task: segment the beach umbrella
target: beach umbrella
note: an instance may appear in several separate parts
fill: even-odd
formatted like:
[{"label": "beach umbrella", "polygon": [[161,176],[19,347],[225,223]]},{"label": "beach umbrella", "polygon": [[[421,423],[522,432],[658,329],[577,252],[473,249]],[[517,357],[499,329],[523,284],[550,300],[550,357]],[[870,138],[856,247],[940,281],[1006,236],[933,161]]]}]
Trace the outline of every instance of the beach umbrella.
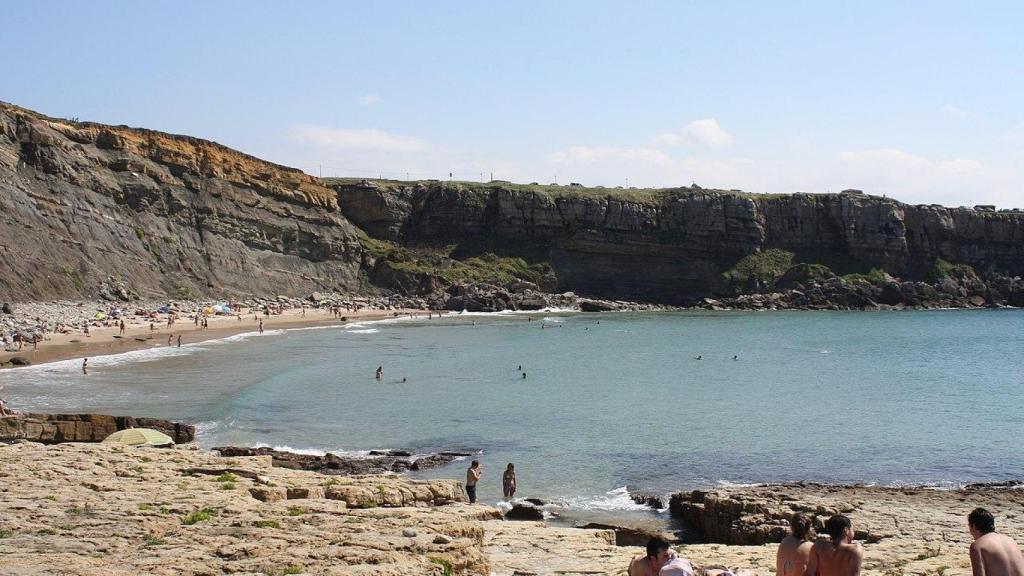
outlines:
[{"label": "beach umbrella", "polygon": [[173,444],[172,438],[156,430],[145,428],[130,428],[113,433],[105,438],[102,443],[132,446],[161,446]]}]

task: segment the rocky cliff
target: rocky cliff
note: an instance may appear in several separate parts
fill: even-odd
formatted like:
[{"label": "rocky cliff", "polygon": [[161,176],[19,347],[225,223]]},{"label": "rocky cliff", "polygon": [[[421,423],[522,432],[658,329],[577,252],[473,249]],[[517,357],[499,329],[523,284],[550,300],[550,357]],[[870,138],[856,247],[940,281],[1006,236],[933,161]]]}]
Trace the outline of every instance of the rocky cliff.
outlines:
[{"label": "rocky cliff", "polygon": [[144,296],[185,296],[239,294],[296,294],[325,289],[356,289],[360,250],[355,229],[338,210],[334,192],[298,170],[275,165],[204,140],[145,130],[55,119],[0,102],[0,255],[4,263],[0,278],[0,293],[5,299],[24,300],[57,297],[93,297],[115,285]]},{"label": "rocky cliff", "polygon": [[902,277],[925,278],[939,261],[969,265],[981,274],[1024,275],[1024,212],[982,210],[906,204],[853,191],[840,194],[759,195],[692,188],[653,190],[625,190],[530,185],[336,180],[333,184],[342,211],[374,237],[401,243],[428,244],[464,244],[512,254],[539,254],[552,265],[559,288],[601,296],[679,303],[709,295],[731,294],[758,287],[736,284],[731,274],[745,258],[775,249],[789,254],[791,263],[821,263],[840,273],[867,272],[874,268]]},{"label": "rocky cliff", "polygon": [[[775,291],[790,267],[803,263],[827,267],[833,276],[876,271],[907,280],[928,279],[933,283],[959,269],[956,286],[903,286],[882,297],[880,286],[839,303],[845,307],[870,307],[876,300],[914,306],[934,290],[947,292],[955,305],[972,298],[990,306],[1024,301],[1024,283],[1011,279],[1024,273],[1024,212],[917,205],[857,193],[769,195],[691,188],[637,190],[534,185],[338,180],[323,182],[294,169],[269,163],[208,141],[133,128],[56,119],[0,102],[0,301],[75,298],[185,297],[252,295],[306,296],[315,291],[348,293],[376,289],[434,297],[431,302],[444,307],[447,292],[466,299],[462,285],[532,286],[525,299],[541,307],[536,291],[571,291],[601,298],[693,305],[705,299]],[[837,291],[826,286],[805,300],[806,282],[793,285],[792,306],[829,305],[848,285],[835,279]]]}]

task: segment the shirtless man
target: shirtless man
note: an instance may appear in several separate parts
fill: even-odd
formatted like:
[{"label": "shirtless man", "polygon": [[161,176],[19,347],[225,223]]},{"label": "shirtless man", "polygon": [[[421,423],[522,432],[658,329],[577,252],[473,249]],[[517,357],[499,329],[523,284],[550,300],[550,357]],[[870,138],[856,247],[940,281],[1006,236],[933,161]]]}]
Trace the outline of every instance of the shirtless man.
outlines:
[{"label": "shirtless man", "polygon": [[661,569],[671,558],[671,552],[669,543],[663,539],[658,537],[654,537],[649,540],[646,546],[646,555],[635,557],[631,562],[628,569],[628,576],[658,576]]},{"label": "shirtless man", "polygon": [[968,515],[968,522],[969,530],[974,539],[970,547],[970,559],[974,576],[1024,576],[1024,558],[1017,544],[1012,538],[995,532],[994,517],[991,513],[982,508],[977,508]]},{"label": "shirtless man", "polygon": [[776,576],[803,576],[807,566],[812,546],[810,541],[812,523],[809,515],[799,512],[790,519],[791,534],[784,538],[777,551]]},{"label": "shirtless man", "polygon": [[863,552],[859,544],[853,543],[854,532],[850,520],[844,515],[833,515],[826,524],[826,531],[831,538],[831,542],[822,540],[813,543],[804,576],[859,576],[863,556]]},{"label": "shirtless man", "polygon": [[473,460],[470,466],[467,470],[466,481],[466,489],[467,495],[471,504],[476,502],[476,487],[479,480],[482,475],[482,470],[478,460]]}]

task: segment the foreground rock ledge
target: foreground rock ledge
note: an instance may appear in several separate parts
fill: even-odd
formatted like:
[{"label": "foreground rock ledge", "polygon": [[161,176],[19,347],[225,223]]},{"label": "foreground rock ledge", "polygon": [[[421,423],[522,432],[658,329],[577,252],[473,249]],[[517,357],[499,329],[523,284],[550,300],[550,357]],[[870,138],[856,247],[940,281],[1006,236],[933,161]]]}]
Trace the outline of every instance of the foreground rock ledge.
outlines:
[{"label": "foreground rock ledge", "polygon": [[[271,456],[232,458],[190,449],[125,449],[106,445],[69,443],[52,445],[24,442],[0,447],[0,575],[211,575],[215,574],[434,575],[454,574],[511,576],[569,574],[623,576],[630,557],[641,552],[640,547],[616,547],[612,530],[591,530],[503,520],[495,507],[465,504],[461,484],[453,480],[416,481],[396,475],[332,476],[271,466]],[[953,492],[793,486],[716,491],[720,498],[770,507],[778,505],[831,509],[848,502],[855,527],[885,536],[877,542],[866,542],[865,574],[969,575],[964,513],[978,504],[996,511],[999,530],[1024,540],[1016,514],[1024,502],[1020,490],[970,490]],[[701,544],[676,547],[699,567],[725,566],[755,574],[769,575],[774,565],[775,545],[739,546]]]}]

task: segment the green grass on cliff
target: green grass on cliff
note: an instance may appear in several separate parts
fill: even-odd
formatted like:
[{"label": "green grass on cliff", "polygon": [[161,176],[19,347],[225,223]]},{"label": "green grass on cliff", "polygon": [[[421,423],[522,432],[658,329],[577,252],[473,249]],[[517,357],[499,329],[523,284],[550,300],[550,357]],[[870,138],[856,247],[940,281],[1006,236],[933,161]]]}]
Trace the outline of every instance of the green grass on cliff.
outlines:
[{"label": "green grass on cliff", "polygon": [[878,267],[870,269],[867,273],[853,273],[844,275],[841,277],[845,282],[849,283],[858,281],[862,281],[877,285],[885,283],[886,272]]},{"label": "green grass on cliff", "polygon": [[791,252],[779,249],[770,249],[762,252],[756,252],[741,259],[731,268],[723,273],[727,280],[736,284],[743,285],[753,281],[770,284],[780,277],[793,265],[795,255]]},{"label": "green grass on cliff", "polygon": [[941,258],[937,258],[928,273],[928,280],[937,281],[950,277],[962,279],[977,279],[977,273],[969,264],[951,263]]},{"label": "green grass on cliff", "polygon": [[550,267],[546,262],[530,263],[520,256],[499,255],[485,250],[473,255],[461,254],[457,244],[439,247],[425,246],[410,247],[372,238],[360,231],[358,235],[365,252],[376,261],[376,266],[385,267],[401,275],[412,276],[423,274],[436,277],[449,283],[470,282],[484,282],[503,285],[518,279],[538,283],[550,272]]},{"label": "green grass on cliff", "polygon": [[365,180],[381,188],[396,190],[400,188],[421,184],[429,186],[438,186],[443,190],[480,192],[485,194],[495,190],[504,190],[521,193],[531,193],[552,199],[567,198],[591,198],[597,200],[612,198],[627,202],[655,205],[662,203],[666,198],[678,197],[696,194],[724,195],[745,198],[767,198],[783,195],[752,193],[735,190],[705,189],[698,187],[639,188],[564,185],[532,183],[526,184],[497,181],[488,182],[427,180],[421,181],[409,181],[382,179],[345,178],[325,178],[321,180],[328,186],[345,185],[357,185]]}]

